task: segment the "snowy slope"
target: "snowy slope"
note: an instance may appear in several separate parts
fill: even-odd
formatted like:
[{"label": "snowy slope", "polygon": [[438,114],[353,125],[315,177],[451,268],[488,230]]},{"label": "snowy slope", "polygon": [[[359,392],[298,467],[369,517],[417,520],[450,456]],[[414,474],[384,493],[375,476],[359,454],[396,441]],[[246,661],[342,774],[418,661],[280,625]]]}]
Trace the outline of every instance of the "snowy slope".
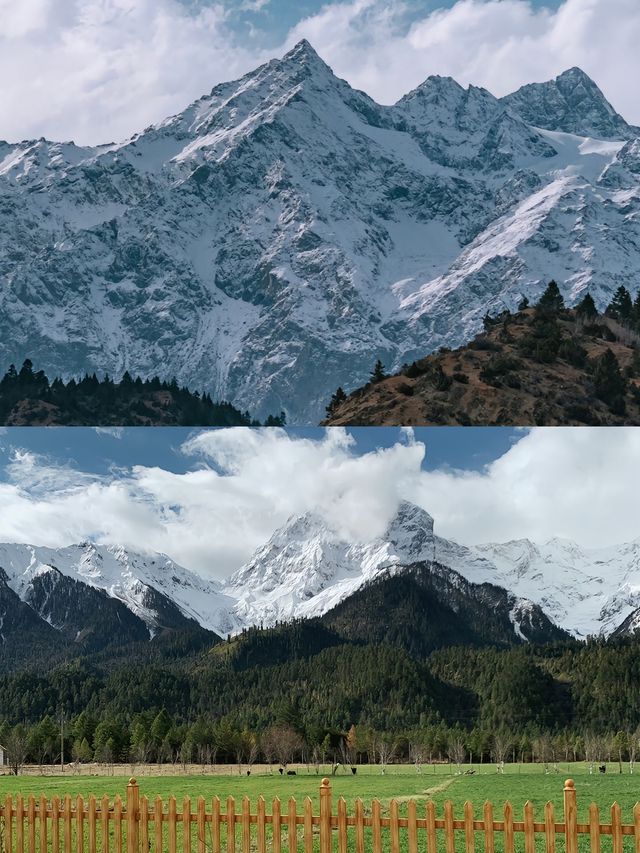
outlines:
[{"label": "snowy slope", "polygon": [[391,369],[444,344],[459,345],[478,331],[484,312],[516,307],[523,293],[535,299],[554,276],[571,302],[588,286],[601,306],[620,283],[634,290],[640,277],[640,153],[635,130],[615,113],[592,81],[575,71],[502,100],[477,87],[463,88],[449,78],[432,77],[393,106],[380,106],[335,76],[306,41],[289,53],[234,82],[222,84],[178,114],[120,144],[87,148],[44,140],[0,144],[0,366],[30,356],[38,367],[66,376],[84,371],[176,375],[178,381],[228,399],[258,415],[286,410],[290,423],[318,421],[335,386],[362,386],[377,356]]},{"label": "snowy slope", "polygon": [[[217,585],[183,568],[165,556],[159,554],[147,556],[130,552],[121,547],[105,546],[87,542],[77,545],[59,549],[13,544],[0,544],[0,568],[5,572],[7,585],[24,601],[29,603],[33,600],[34,580],[59,574],[93,588],[105,591],[109,597],[119,600],[152,630],[161,624],[162,615],[157,608],[163,605],[163,597],[176,606],[184,616],[215,632],[226,631],[229,626],[227,613],[231,604],[219,590]],[[38,609],[44,612],[47,608],[43,602],[39,602]]]}]

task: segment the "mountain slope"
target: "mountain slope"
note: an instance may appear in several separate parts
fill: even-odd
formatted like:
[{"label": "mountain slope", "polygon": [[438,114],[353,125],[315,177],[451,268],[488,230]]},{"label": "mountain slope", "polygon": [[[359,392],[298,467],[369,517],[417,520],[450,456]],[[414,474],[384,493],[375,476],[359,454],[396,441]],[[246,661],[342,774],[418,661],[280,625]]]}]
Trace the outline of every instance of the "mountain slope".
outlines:
[{"label": "mountain slope", "polygon": [[509,645],[522,642],[545,643],[568,639],[568,635],[551,622],[539,606],[525,599],[520,599],[489,583],[471,584],[460,574],[436,563],[423,563],[407,567],[394,574],[383,572],[374,580],[367,583],[322,617],[322,622],[342,637],[352,642],[375,643],[389,643],[401,646],[415,656],[425,656],[437,648],[460,645]]},{"label": "mountain slope", "polygon": [[[532,308],[509,316],[499,317],[492,327],[461,348],[435,353],[406,366],[400,373],[377,382],[370,382],[330,408],[327,425],[545,425],[640,425],[640,336],[603,315],[586,324],[571,310],[562,312],[553,326],[542,329]],[[608,350],[613,353],[627,378],[622,407],[618,399],[610,400],[594,381],[594,365]]]},{"label": "mountain slope", "polygon": [[[6,587],[21,603],[21,610],[28,605],[30,624],[35,618],[54,629],[60,639],[94,650],[109,644],[138,642],[165,630],[198,629],[213,630],[227,627],[230,603],[214,584],[184,569],[162,555],[146,556],[128,552],[124,548],[83,543],[76,546],[58,549],[20,545],[0,544],[0,568]],[[13,624],[13,633],[20,632],[19,624]]]},{"label": "mountain slope", "polygon": [[[381,106],[334,76],[306,41],[288,54],[231,83],[222,84],[178,114],[122,143],[88,148],[42,140],[0,145],[0,363],[18,363],[28,356],[50,373],[65,377],[94,372],[175,375],[181,384],[202,389],[260,417],[285,409],[290,423],[318,420],[329,395],[338,384],[353,387],[364,382],[376,356],[395,368],[441,346],[462,344],[478,330],[486,310],[514,309],[523,292],[535,299],[552,273],[571,302],[588,286],[601,306],[620,283],[629,287],[640,275],[640,161],[633,130],[616,118],[597,89],[584,80],[568,94],[561,81],[562,107],[533,93],[502,101],[478,87],[462,88],[448,78],[431,78],[392,107]],[[605,141],[589,138],[610,117]],[[538,126],[523,115],[529,101]],[[578,94],[588,88],[588,107]]]}]

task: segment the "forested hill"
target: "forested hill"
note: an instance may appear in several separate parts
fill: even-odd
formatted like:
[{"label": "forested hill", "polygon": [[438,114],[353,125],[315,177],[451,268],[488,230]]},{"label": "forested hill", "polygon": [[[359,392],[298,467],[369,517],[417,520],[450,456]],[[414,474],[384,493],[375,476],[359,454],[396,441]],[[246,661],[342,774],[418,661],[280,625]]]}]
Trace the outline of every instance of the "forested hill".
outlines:
[{"label": "forested hill", "polygon": [[[32,361],[27,358],[19,371],[12,364],[0,382],[0,424],[10,426],[44,426],[55,425],[80,426],[260,426],[260,422],[253,419],[248,412],[242,412],[227,402],[214,402],[208,393],[193,392],[184,387],[179,387],[175,379],[167,382],[155,377],[149,380],[134,378],[126,371],[118,382],[106,376],[101,380],[94,374],[65,382],[57,377],[50,381],[43,371],[34,371]],[[268,426],[282,426],[286,419],[282,412],[279,416],[270,416],[264,423]]]},{"label": "forested hill", "polygon": [[518,311],[484,316],[484,332],[464,346],[454,350],[446,348],[404,366],[400,373],[389,377],[380,361],[375,366],[368,384],[348,395],[339,387],[327,407],[327,425],[585,425],[640,425],[640,292],[634,297],[622,286],[601,315],[588,293],[575,308],[567,309],[557,286],[553,281],[534,307],[524,298]]}]

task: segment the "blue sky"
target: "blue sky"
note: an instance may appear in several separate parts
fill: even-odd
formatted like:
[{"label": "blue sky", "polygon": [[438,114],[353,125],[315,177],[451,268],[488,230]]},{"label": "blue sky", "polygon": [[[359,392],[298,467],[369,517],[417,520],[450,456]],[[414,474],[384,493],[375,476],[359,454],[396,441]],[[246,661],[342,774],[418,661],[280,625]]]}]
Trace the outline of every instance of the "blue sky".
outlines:
[{"label": "blue sky", "polygon": [[[188,440],[206,431],[183,428],[149,428],[109,429],[77,428],[17,428],[8,429],[0,438],[0,481],[9,477],[7,466],[16,450],[32,453],[58,465],[68,465],[93,474],[106,475],[115,468],[130,468],[137,465],[149,467],[156,466],[179,474],[196,469],[202,464],[201,456],[187,453],[182,449]],[[479,471],[507,451],[525,433],[511,428],[434,428],[414,428],[415,440],[425,443],[427,450],[422,465],[423,471],[444,467]],[[402,440],[402,430],[394,428],[356,428],[347,431],[355,440],[354,452],[360,455],[393,445]],[[325,433],[321,428],[288,428],[289,435],[318,439]]]}]

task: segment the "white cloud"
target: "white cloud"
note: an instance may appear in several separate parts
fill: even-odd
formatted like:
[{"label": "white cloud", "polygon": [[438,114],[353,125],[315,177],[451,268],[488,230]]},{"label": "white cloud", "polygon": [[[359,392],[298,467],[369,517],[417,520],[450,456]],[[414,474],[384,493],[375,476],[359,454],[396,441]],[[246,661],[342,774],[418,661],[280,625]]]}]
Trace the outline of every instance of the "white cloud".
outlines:
[{"label": "white cloud", "polygon": [[[409,26],[403,0],[350,0],[330,3],[295,26],[280,46],[264,50],[259,30],[235,32],[233,11],[216,1],[193,9],[175,0],[0,0],[0,134],[0,138],[12,140],[42,136],[91,144],[122,138],[180,110],[219,82],[237,77],[269,58],[277,56],[302,37],[307,37],[339,74],[383,103],[394,101],[431,74],[451,75],[464,84],[484,85],[500,96],[524,83],[549,78],[575,64],[584,68],[599,84],[616,108],[630,121],[640,122],[640,110],[634,88],[640,73],[640,4],[635,0],[565,0],[557,11],[534,7],[529,0],[460,0],[451,7],[426,14]],[[249,0],[243,4],[261,8],[266,3]]]},{"label": "white cloud", "polygon": [[181,475],[156,467],[139,467],[100,476],[57,465],[30,453],[15,451],[7,470],[8,482],[0,483],[0,540],[58,547],[89,538],[125,545],[132,549],[162,551],[192,569],[219,578],[241,565],[289,516],[316,509],[347,538],[361,541],[381,533],[402,497],[416,501],[434,516],[438,534],[469,544],[526,537],[540,542],[555,536],[571,538],[588,547],[629,541],[640,535],[637,513],[637,481],[640,468],[640,429],[533,429],[484,471],[422,470],[425,445],[409,434],[392,447],[357,456],[352,440],[345,432],[334,428],[315,441],[281,430],[230,429],[202,432],[183,446],[184,452],[202,465]]}]

